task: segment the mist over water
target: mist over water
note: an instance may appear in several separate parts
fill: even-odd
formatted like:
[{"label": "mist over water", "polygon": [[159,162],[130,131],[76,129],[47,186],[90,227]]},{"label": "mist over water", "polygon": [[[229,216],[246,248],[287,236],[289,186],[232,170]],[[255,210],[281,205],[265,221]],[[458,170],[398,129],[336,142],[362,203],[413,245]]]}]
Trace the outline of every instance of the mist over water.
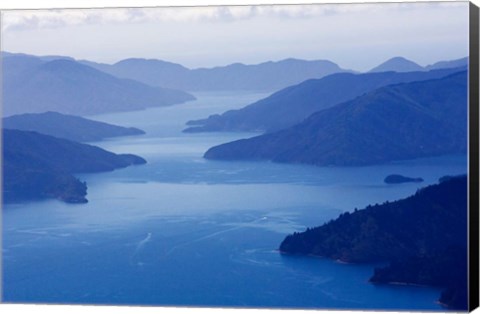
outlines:
[{"label": "mist over water", "polygon": [[[375,309],[409,309],[438,310],[439,289],[422,287],[374,285],[367,282],[375,265],[352,265],[319,258],[280,255],[276,248],[287,234],[322,224],[343,212],[409,196],[419,188],[437,182],[441,176],[466,173],[466,156],[454,156],[399,162],[379,166],[359,167],[317,167],[260,162],[231,162],[204,160],[203,152],[214,145],[256,135],[244,133],[182,133],[186,121],[244,106],[266,96],[264,93],[196,93],[198,100],[177,106],[89,117],[97,120],[125,126],[134,126],[146,131],[146,135],[111,139],[94,144],[117,153],[132,153],[144,157],[149,163],[107,173],[79,175],[88,185],[88,204],[80,205],[67,204],[54,200],[8,205],[3,210],[3,289],[5,302],[77,303],[86,304],[129,304],[250,307]],[[425,182],[390,185],[383,184],[384,177],[393,173],[424,178]]]}]

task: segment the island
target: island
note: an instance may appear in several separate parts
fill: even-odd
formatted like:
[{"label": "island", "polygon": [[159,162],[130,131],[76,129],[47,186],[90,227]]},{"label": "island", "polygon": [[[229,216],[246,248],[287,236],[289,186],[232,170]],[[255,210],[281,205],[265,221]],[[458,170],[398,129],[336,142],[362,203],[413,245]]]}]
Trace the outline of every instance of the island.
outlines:
[{"label": "island", "polygon": [[390,174],[392,175],[388,175],[384,180],[385,183],[388,184],[398,184],[412,182],[417,182],[417,183],[425,181],[422,179],[424,178],[417,177],[419,178],[415,178],[407,177],[402,175],[396,174]]}]

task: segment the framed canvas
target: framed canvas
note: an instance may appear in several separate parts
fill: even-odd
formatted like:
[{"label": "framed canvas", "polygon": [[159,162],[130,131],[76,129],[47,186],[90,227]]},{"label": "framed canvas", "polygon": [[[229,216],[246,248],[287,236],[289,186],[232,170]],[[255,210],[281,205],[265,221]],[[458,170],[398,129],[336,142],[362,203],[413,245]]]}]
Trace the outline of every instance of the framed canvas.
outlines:
[{"label": "framed canvas", "polygon": [[2,210],[1,298],[4,304],[56,304],[241,309],[277,309],[375,311],[473,311],[479,303],[479,8],[469,1],[432,2],[268,4],[89,8],[7,9],[1,10]]}]

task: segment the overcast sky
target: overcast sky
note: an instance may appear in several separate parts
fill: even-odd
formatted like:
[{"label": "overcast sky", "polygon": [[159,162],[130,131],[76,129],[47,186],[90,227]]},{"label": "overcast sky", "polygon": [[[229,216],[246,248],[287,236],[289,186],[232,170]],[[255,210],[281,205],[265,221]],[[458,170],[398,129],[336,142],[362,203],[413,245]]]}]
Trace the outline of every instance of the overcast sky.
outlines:
[{"label": "overcast sky", "polygon": [[216,66],[237,62],[252,64],[270,60],[274,61],[292,57],[311,60],[316,59],[328,59],[345,68],[363,71],[371,68],[391,57],[403,56],[422,65],[430,64],[440,60],[457,59],[468,55],[468,2],[450,3],[357,4],[315,5],[295,5],[179,8],[60,10],[4,11],[2,17],[2,50],[40,55],[65,55],[80,59],[111,63],[130,57],[154,58],[179,63],[191,68]]}]

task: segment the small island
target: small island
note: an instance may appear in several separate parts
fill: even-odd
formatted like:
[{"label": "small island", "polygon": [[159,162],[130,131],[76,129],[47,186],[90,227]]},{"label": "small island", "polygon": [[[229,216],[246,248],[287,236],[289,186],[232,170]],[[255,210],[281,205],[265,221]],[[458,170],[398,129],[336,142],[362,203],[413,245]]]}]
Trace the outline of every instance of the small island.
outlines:
[{"label": "small island", "polygon": [[417,183],[425,181],[421,177],[415,178],[407,177],[402,175],[396,174],[390,174],[392,175],[388,175],[384,180],[385,183],[388,184],[398,184],[411,182],[415,182]]}]

